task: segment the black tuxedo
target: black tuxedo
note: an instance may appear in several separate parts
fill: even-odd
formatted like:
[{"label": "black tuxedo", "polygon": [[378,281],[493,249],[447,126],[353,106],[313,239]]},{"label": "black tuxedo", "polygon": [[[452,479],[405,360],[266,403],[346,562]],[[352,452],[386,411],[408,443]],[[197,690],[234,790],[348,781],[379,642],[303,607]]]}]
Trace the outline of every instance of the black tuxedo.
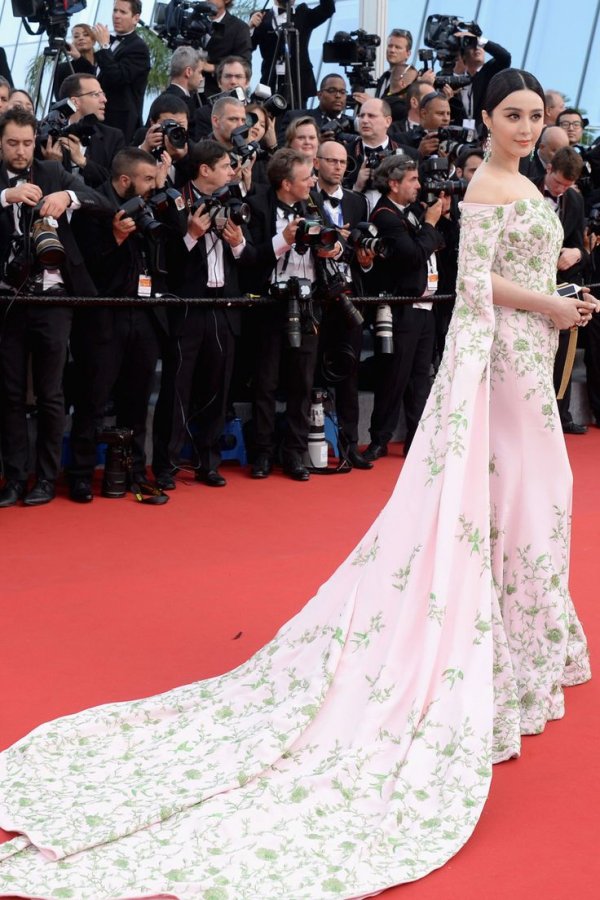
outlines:
[{"label": "black tuxedo", "polygon": [[[38,414],[37,418],[38,430],[35,466],[37,477],[54,481],[59,471],[65,417],[62,380],[72,315],[70,307],[51,305],[16,305],[1,308],[2,324],[0,346],[0,426],[5,477],[23,482],[27,477],[28,442],[26,413],[27,361],[31,353]],[[98,211],[107,208],[101,196],[83,184],[80,178],[68,174],[60,163],[33,160],[31,180],[42,188],[44,195],[66,190],[75,192],[84,212]],[[58,219],[58,234],[66,252],[66,259],[61,271],[66,293],[94,296],[96,292],[65,214]],[[0,209],[0,245],[7,259],[14,230],[13,205]],[[8,188],[8,177],[4,163],[0,167],[0,192]]]},{"label": "black tuxedo", "polygon": [[151,67],[148,47],[144,40],[135,31],[121,38],[116,49],[96,50],[95,59],[99,69],[98,80],[107,97],[106,116],[106,124],[121,129],[127,143],[131,141],[134,132],[142,123],[142,110],[149,72]]},{"label": "black tuxedo", "polygon": [[170,83],[162,93],[178,97],[184,101],[188,107],[189,123],[191,124],[193,117],[198,109],[202,108],[202,103],[197,92],[191,94],[187,93],[176,83]]},{"label": "black tuxedo", "polygon": [[[221,22],[213,23],[213,33],[206,47],[209,62],[217,66],[222,59],[228,56],[239,56],[252,63],[252,40],[248,24],[236,16],[226,12]],[[206,72],[205,77],[204,95],[208,98],[220,90],[214,73]]]},{"label": "black tuxedo", "polygon": [[[386,446],[396,429],[403,399],[407,422],[406,448],[410,445],[429,394],[430,382],[430,370],[433,354],[435,331],[433,311],[410,306],[393,305],[392,310],[394,353],[376,355],[376,385],[370,431],[372,442]],[[430,224],[418,222],[422,210],[416,205],[402,211],[387,197],[382,197],[371,214],[371,218],[387,248],[387,258],[375,260],[373,276],[375,292],[387,291],[393,295],[421,297],[427,288],[428,258],[443,246],[442,234]]]},{"label": "black tuxedo", "polygon": [[[162,381],[154,417],[154,448],[152,466],[157,475],[171,471],[177,466],[186,435],[192,430],[196,461],[205,472],[217,468],[220,461],[219,440],[225,425],[225,416],[235,352],[235,339],[240,330],[240,311],[232,307],[204,304],[176,307],[169,311],[170,337],[164,347]],[[224,279],[223,288],[208,288],[214,257],[209,258],[205,237],[200,238],[190,250],[180,239],[172,244],[169,265],[171,291],[183,297],[240,296],[238,269],[244,266],[252,254],[249,233],[245,230],[246,246],[239,259],[235,258],[230,246],[222,240]],[[183,190],[186,196],[193,196],[192,184]]]},{"label": "black tuxedo", "polygon": [[[328,20],[335,12],[335,0],[320,0],[318,7],[310,7],[305,3],[300,3],[295,9],[294,23],[299,37],[298,41],[301,97],[303,103],[318,92],[310,59],[308,47],[312,31]],[[262,55],[261,82],[269,85],[275,91],[277,84],[274,65],[272,78],[268,81],[277,45],[277,27],[272,9],[268,9],[261,23],[252,34],[252,49],[259,48]],[[296,48],[291,46],[292,73],[296,71]]]},{"label": "black tuxedo", "polygon": [[[70,347],[74,360],[76,393],[75,397],[71,440],[73,461],[69,471],[72,478],[91,477],[95,463],[95,432],[111,393],[114,397],[118,425],[133,429],[133,466],[136,479],[145,476],[145,458],[146,419],[153,378],[160,349],[160,340],[168,328],[166,312],[161,305],[152,304],[147,307],[135,306],[96,306],[76,310]],[[78,218],[75,227],[100,296],[137,296],[138,278],[148,267],[150,253],[145,256],[146,244],[136,232],[118,246],[112,234],[112,215],[89,222]],[[107,181],[98,189],[115,212],[122,202],[114,190],[111,182]],[[152,272],[153,290],[162,289]]]},{"label": "black tuxedo", "polygon": [[84,57],[80,57],[77,59],[61,63],[57,66],[53,88],[53,92],[55,99],[59,99],[60,88],[64,80],[73,73],[80,73],[89,75],[95,78],[97,69],[95,64],[91,63]]},{"label": "black tuxedo", "polygon": [[[352,189],[358,177],[359,171],[365,160],[365,147],[361,137],[357,136],[344,142],[349,158],[353,160],[353,164],[349,169],[344,179],[344,187],[348,189]],[[390,138],[386,148],[387,151],[396,151],[399,149],[406,153],[406,148],[400,148],[397,142]]]},{"label": "black tuxedo", "polygon": [[111,167],[112,161],[117,152],[125,147],[125,142],[123,134],[120,130],[101,123],[97,123],[89,144],[85,150],[86,165],[79,171],[85,183],[90,187],[97,188],[110,178]]}]

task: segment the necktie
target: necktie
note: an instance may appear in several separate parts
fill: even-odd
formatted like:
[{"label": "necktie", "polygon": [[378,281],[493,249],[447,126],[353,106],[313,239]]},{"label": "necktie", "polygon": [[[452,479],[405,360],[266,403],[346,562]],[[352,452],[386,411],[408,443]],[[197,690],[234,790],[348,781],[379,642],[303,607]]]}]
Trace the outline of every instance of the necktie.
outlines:
[{"label": "necktie", "polygon": [[322,189],[321,191],[321,195],[323,202],[329,202],[333,208],[337,208],[341,202],[341,198],[330,195]]}]

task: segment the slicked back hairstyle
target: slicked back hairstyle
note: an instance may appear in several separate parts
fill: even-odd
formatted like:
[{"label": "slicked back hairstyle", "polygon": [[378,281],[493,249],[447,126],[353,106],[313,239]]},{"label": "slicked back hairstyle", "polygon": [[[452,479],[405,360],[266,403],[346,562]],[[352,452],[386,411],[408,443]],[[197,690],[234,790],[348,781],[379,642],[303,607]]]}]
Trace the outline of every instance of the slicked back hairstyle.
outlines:
[{"label": "slicked back hairstyle", "polygon": [[183,76],[185,68],[189,67],[195,70],[202,58],[201,52],[188,45],[182,45],[174,51],[170,61],[169,72],[170,78]]},{"label": "slicked back hairstyle", "polygon": [[87,73],[73,73],[64,79],[60,86],[59,95],[60,100],[70,97],[77,96],[83,92],[86,88],[82,88],[82,82],[92,80],[97,80],[97,76]]},{"label": "slicked back hairstyle", "polygon": [[542,86],[536,77],[527,71],[513,68],[509,68],[496,73],[491,79],[487,89],[483,105],[483,109],[489,114],[511,93],[522,90],[531,90],[540,97],[542,108],[546,105],[545,96]]}]

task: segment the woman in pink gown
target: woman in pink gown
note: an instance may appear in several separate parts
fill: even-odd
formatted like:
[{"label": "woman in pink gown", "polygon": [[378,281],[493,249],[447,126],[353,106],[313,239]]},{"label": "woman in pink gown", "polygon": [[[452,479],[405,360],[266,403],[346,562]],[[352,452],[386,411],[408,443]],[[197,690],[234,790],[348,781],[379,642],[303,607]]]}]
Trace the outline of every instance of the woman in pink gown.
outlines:
[{"label": "woman in pink gown", "polygon": [[542,732],[547,721],[563,716],[563,688],[590,678],[586,642],[568,594],[568,564],[571,476],[551,383],[558,329],[588,322],[597,302],[553,297],[557,257],[562,241],[559,220],[518,170],[519,159],[533,148],[543,125],[544,94],[534,76],[510,69],[491,80],[484,118],[491,132],[492,155],[473,180],[463,207],[456,306],[443,360],[422,421],[394,493],[361,542],[318,593],[263,649],[234,671],[148,699],[103,706],[43,725],[0,756],[0,826],[21,835],[0,847],[0,896],[97,900],[170,896],[183,900],[317,900],[367,897],[397,883],[415,880],[445,863],[468,839],[486,802],[493,763],[519,754],[521,735]]}]

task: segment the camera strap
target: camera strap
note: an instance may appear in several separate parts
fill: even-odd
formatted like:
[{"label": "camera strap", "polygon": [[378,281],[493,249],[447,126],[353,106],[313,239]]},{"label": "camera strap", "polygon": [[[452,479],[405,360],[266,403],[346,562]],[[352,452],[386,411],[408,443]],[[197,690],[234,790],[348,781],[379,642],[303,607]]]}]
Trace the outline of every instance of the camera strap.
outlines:
[{"label": "camera strap", "polygon": [[149,482],[143,481],[131,482],[131,491],[136,500],[140,503],[148,505],[163,505],[169,501],[169,495]]}]

